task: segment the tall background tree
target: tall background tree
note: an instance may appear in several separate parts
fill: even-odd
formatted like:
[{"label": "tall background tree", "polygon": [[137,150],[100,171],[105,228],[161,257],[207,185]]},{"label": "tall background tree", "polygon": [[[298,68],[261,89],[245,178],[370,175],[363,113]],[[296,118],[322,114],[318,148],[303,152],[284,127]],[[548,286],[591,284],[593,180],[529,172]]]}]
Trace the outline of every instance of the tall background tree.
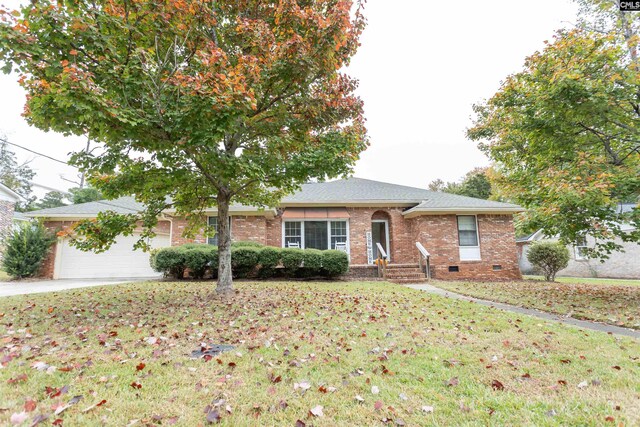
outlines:
[{"label": "tall background tree", "polygon": [[[541,228],[549,235],[558,235],[564,243],[577,243],[588,234],[596,237],[596,244],[591,252],[592,256],[604,257],[622,247],[614,240],[640,242],[640,208],[625,213],[618,208],[620,202],[631,201],[637,203],[640,190],[640,79],[638,56],[640,14],[619,12],[615,1],[581,1],[582,9],[578,28],[560,31],[544,49],[527,58],[523,71],[507,77],[500,89],[490,100],[474,107],[478,117],[467,135],[480,143],[480,147],[495,163],[496,179],[504,195],[528,208],[521,221],[524,228]],[[623,223],[633,223],[636,227],[634,231],[626,231]]]},{"label": "tall background tree", "polygon": [[490,180],[490,169],[486,167],[477,167],[468,172],[459,182],[445,182],[441,179],[437,179],[429,183],[428,188],[433,191],[437,191],[477,198],[486,200],[492,197],[492,184]]},{"label": "tall background tree", "polygon": [[10,150],[6,137],[0,135],[0,182],[21,196],[23,200],[19,201],[16,207],[17,210],[24,210],[27,205],[36,199],[32,194],[31,181],[36,174],[29,166],[29,162],[19,163],[14,152]]},{"label": "tall background tree", "polygon": [[71,161],[87,173],[88,181],[108,198],[133,194],[148,207],[141,215],[100,214],[96,222],[77,224],[75,244],[84,249],[108,247],[119,233],[131,233],[140,220],[145,229],[137,246],[143,248],[162,210],[171,207],[190,220],[187,237],[202,226],[202,210],[215,205],[219,219],[219,257],[218,292],[231,291],[230,237],[228,223],[230,202],[269,207],[310,178],[324,179],[349,174],[360,153],[367,145],[362,102],[354,93],[358,82],[341,71],[356,51],[365,22],[361,4],[346,0],[236,0],[203,2],[199,0],[108,0],[69,2],[46,0],[27,4],[18,12],[0,12],[0,58],[6,62],[5,72],[14,68],[28,94],[25,116],[30,123],[42,129],[87,136],[101,151],[75,153]]}]

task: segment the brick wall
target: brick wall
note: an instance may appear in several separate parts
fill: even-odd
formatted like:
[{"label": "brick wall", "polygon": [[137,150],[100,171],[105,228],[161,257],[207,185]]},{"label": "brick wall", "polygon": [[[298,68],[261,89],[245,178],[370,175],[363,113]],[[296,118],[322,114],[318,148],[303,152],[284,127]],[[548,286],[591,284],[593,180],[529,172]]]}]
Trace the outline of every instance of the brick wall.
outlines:
[{"label": "brick wall", "polygon": [[395,263],[406,263],[413,262],[411,247],[411,241],[412,237],[411,233],[410,226],[402,215],[402,208],[378,208],[374,207],[366,208],[346,208],[350,216],[349,222],[350,240],[350,256],[352,264],[367,264],[366,232],[371,231],[371,224],[373,218],[377,220],[386,219],[389,223],[390,235],[389,250],[390,259]]},{"label": "brick wall", "polygon": [[[518,262],[512,215],[478,215],[478,227],[480,243],[481,261],[461,261],[459,255],[456,215],[427,215],[411,219],[415,241],[421,242],[430,253],[430,257],[433,277],[441,279],[474,279],[481,280],[504,279],[517,279],[521,278]],[[449,266],[455,266],[459,267],[459,272],[449,272]],[[493,265],[500,266],[500,270],[495,271]]]}]

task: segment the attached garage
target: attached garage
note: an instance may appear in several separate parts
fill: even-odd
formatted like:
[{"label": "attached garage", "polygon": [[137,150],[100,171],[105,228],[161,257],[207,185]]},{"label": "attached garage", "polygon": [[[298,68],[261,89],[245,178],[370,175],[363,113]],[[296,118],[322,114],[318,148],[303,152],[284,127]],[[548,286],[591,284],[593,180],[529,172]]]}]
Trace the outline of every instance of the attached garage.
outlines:
[{"label": "attached garage", "polygon": [[[110,279],[147,278],[158,277],[159,273],[152,270],[149,264],[149,253],[133,249],[134,244],[139,240],[140,234],[134,234],[130,236],[120,236],[108,251],[102,253],[86,252],[81,251],[69,245],[69,240],[65,238],[60,238],[49,253],[43,264],[41,271],[41,277],[56,279]],[[46,228],[56,233],[69,229],[79,220],[96,218],[99,213],[109,211],[121,214],[137,214],[143,210],[144,206],[136,201],[134,197],[123,197],[113,200],[104,200],[44,209],[27,213],[28,217],[36,218],[42,220]],[[151,248],[170,247],[172,227],[169,220],[161,218],[153,232],[157,234],[150,242]]]},{"label": "attached garage", "polygon": [[[109,250],[102,253],[86,252],[77,249],[69,245],[68,240],[64,239],[58,242],[56,250],[53,278],[58,279],[103,278],[130,278],[153,277],[158,276],[158,273],[151,269],[149,262],[149,253],[133,249],[134,244],[140,237],[135,234],[131,236],[121,236]],[[170,246],[170,235],[158,235],[150,243],[152,248],[156,248]]]}]

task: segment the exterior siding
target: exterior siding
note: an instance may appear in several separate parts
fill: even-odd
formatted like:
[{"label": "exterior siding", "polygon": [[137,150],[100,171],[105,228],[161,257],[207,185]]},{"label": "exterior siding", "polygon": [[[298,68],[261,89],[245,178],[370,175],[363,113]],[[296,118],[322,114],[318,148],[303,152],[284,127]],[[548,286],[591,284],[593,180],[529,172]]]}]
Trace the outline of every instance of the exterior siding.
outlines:
[{"label": "exterior siding", "polygon": [[[560,271],[557,276],[560,277],[611,278],[634,279],[640,279],[640,244],[629,242],[622,242],[619,238],[614,241],[622,246],[624,252],[614,252],[603,262],[597,259],[577,260],[575,256],[575,248],[571,246],[568,247],[570,258],[567,268]],[[518,243],[518,252],[520,268],[523,274],[536,274],[533,267],[529,262],[526,257],[530,244],[529,242]],[[587,245],[592,246],[595,240],[590,236],[587,240]]]},{"label": "exterior siding", "polygon": [[[15,207],[15,203],[11,201],[3,200],[0,199],[0,240],[7,234],[12,230],[13,224],[13,218]],[[2,253],[2,247],[0,244],[0,256]]]}]

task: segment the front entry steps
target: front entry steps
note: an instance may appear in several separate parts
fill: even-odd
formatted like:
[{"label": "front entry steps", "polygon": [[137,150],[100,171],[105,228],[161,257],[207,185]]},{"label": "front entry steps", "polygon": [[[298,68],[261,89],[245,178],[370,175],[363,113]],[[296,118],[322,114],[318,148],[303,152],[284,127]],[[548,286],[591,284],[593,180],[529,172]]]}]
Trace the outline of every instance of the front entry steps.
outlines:
[{"label": "front entry steps", "polygon": [[418,264],[388,264],[384,271],[383,278],[390,282],[399,284],[418,283],[427,283],[427,278],[420,268]]}]

